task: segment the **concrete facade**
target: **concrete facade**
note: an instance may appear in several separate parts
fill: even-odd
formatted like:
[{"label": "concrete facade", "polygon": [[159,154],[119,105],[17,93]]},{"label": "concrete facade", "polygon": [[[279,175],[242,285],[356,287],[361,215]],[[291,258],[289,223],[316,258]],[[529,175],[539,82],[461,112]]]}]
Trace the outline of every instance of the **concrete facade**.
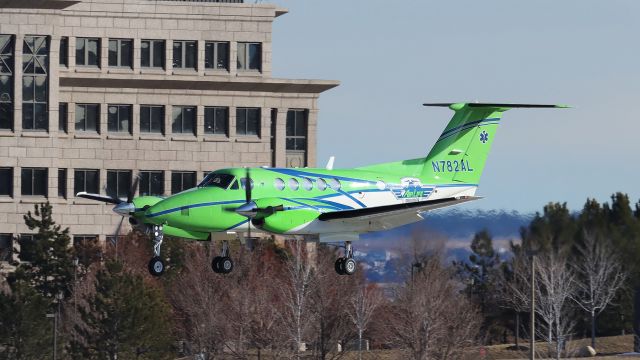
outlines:
[{"label": "concrete facade", "polygon": [[[13,170],[12,195],[0,197],[0,234],[18,235],[31,232],[24,226],[23,215],[37,203],[49,200],[53,204],[55,220],[64,227],[69,227],[72,235],[98,235],[101,240],[113,232],[120,219],[110,211],[112,206],[74,197],[74,169],[99,169],[99,189],[104,194],[108,170],[130,170],[134,175],[141,170],[164,171],[164,195],[171,194],[171,171],[195,171],[199,181],[207,171],[228,167],[249,166],[314,166],[319,93],[338,85],[337,81],[277,79],[271,77],[271,41],[273,20],[287,11],[273,5],[257,4],[126,0],[38,1],[39,6],[29,6],[29,0],[15,2],[13,7],[0,7],[0,34],[13,36],[14,44],[13,95],[13,129],[0,129],[0,168]],[[22,128],[24,37],[33,35],[48,36],[48,125],[46,129],[30,130]],[[305,110],[307,151],[286,150],[286,120],[289,109]],[[22,168],[48,168],[47,197],[22,194]],[[173,40],[197,41],[197,64],[193,70],[173,69]],[[140,105],[164,105],[164,133],[140,133]],[[142,68],[141,63],[141,39],[164,39],[164,68]],[[239,106],[260,108],[260,135],[241,135],[236,133],[236,110]],[[76,66],[76,39],[80,37],[100,39],[99,66]],[[107,124],[109,103],[131,105],[131,132],[109,132]],[[261,70],[242,70],[237,68],[238,42],[261,43]],[[172,109],[176,106],[196,107],[195,134],[172,134]],[[204,127],[204,110],[206,106],[228,107],[228,130],[226,134],[207,134]],[[130,39],[133,43],[131,67],[109,67],[109,39]],[[205,45],[207,41],[227,42],[229,50],[228,69],[205,69]],[[76,131],[76,104],[99,104],[98,131]],[[63,37],[68,39],[68,66],[60,65],[60,42]],[[66,197],[59,196],[58,169],[66,169]],[[67,103],[68,115],[61,117],[67,131],[59,131],[59,103]]]}]

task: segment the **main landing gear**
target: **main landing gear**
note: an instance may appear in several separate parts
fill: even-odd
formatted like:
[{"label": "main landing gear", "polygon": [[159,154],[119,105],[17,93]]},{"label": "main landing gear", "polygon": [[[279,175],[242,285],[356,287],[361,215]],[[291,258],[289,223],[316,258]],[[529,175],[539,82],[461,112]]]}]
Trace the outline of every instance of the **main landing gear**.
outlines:
[{"label": "main landing gear", "polygon": [[165,265],[163,261],[160,257],[160,253],[161,247],[163,240],[163,225],[153,225],[151,229],[152,233],[153,241],[154,257],[150,261],[148,265],[148,269],[151,275],[156,276],[160,276],[164,273],[165,269]]},{"label": "main landing gear", "polygon": [[215,273],[226,274],[230,273],[233,269],[234,265],[232,260],[229,256],[229,249],[228,240],[222,240],[222,247],[221,256],[217,256],[213,258],[211,266]]},{"label": "main landing gear", "polygon": [[353,259],[353,250],[350,240],[345,243],[345,256],[337,259],[335,263],[335,268],[336,272],[340,275],[352,275],[356,272],[357,266],[355,259]]}]

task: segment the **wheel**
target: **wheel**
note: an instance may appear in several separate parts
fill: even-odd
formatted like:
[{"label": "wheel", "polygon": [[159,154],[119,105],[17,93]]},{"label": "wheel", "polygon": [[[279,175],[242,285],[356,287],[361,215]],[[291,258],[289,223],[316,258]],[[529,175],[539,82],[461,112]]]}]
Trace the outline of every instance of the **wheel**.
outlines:
[{"label": "wheel", "polygon": [[222,257],[219,261],[219,266],[222,273],[226,274],[230,273],[233,269],[234,265],[232,259],[229,257]]},{"label": "wheel", "polygon": [[153,257],[150,261],[148,265],[148,269],[151,275],[156,276],[160,276],[164,273],[165,267],[165,265],[163,261],[160,257]]},{"label": "wheel", "polygon": [[357,265],[356,261],[352,258],[346,258],[348,259],[344,260],[343,267],[344,274],[348,275],[352,275],[356,272],[357,266]]},{"label": "wheel", "polygon": [[221,257],[219,256],[215,256],[212,260],[211,266],[213,271],[216,273],[220,273],[221,272],[220,261]]},{"label": "wheel", "polygon": [[341,257],[342,258],[338,258],[335,263],[335,269],[336,273],[340,275],[344,275],[344,261],[345,259]]}]

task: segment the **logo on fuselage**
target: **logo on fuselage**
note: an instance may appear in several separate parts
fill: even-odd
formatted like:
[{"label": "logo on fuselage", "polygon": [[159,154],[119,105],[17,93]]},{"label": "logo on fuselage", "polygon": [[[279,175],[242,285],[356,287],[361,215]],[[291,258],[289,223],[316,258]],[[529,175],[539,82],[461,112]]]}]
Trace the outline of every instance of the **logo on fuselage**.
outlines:
[{"label": "logo on fuselage", "polygon": [[434,187],[430,185],[422,185],[420,180],[416,178],[402,178],[399,185],[395,185],[391,187],[394,195],[397,199],[407,199],[424,198],[428,197],[431,193],[433,191]]}]

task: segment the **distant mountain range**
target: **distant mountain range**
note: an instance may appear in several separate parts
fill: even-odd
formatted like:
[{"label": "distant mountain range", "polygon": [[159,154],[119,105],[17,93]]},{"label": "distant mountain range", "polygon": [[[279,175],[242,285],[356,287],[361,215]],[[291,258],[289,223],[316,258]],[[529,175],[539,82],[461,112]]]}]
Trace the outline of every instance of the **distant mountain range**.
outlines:
[{"label": "distant mountain range", "polygon": [[486,211],[479,210],[467,211],[457,209],[445,211],[426,213],[425,220],[388,231],[365,234],[360,242],[354,244],[357,259],[365,267],[368,280],[376,282],[397,282],[403,278],[402,272],[407,272],[413,259],[414,252],[421,253],[428,249],[439,249],[445,252],[446,262],[459,261],[468,261],[470,253],[470,244],[474,234],[484,229],[488,230],[492,236],[495,248],[499,250],[503,257],[509,257],[509,241],[519,242],[520,238],[519,232],[521,227],[528,225],[534,214],[522,214],[516,211],[506,211],[502,210]]}]

